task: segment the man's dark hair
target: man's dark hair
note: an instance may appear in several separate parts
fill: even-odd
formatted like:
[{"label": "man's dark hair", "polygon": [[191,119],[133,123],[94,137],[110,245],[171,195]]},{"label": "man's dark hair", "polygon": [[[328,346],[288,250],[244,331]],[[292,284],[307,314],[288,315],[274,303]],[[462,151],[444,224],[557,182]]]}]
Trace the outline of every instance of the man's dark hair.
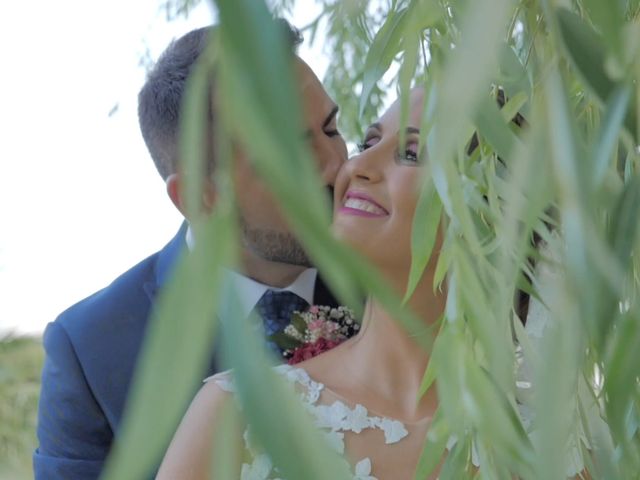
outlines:
[{"label": "man's dark hair", "polygon": [[[145,143],[158,171],[163,179],[176,172],[178,157],[178,132],[183,98],[187,81],[198,59],[208,44],[209,36],[214,30],[216,26],[207,26],[192,31],[170,43],[149,73],[147,79],[138,96],[138,114],[140,127]],[[285,31],[287,39],[293,51],[303,41],[300,32],[283,19],[276,19]],[[209,119],[212,124],[214,118],[214,113],[211,108],[211,97],[209,97]],[[214,90],[215,78],[211,75],[209,94]],[[209,155],[213,159],[211,145]]]}]

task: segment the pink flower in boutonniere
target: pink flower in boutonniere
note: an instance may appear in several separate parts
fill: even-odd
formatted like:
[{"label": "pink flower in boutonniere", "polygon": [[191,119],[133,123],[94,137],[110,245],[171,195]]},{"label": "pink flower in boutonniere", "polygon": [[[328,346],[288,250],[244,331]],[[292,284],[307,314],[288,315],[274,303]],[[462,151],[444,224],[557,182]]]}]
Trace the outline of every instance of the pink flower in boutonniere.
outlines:
[{"label": "pink flower in boutonniere", "polygon": [[288,363],[291,365],[299,363],[329,350],[340,344],[341,342],[332,341],[324,338],[319,338],[316,342],[305,344],[297,348],[292,352],[292,356],[288,359]]},{"label": "pink flower in boutonniere", "polygon": [[346,307],[333,308],[326,306],[313,305],[305,312],[294,312],[290,323],[284,330],[269,337],[269,339],[277,344],[282,351],[285,359],[290,364],[295,364],[308,359],[333,348],[354,335],[359,331],[360,325],[354,318],[352,311]]}]

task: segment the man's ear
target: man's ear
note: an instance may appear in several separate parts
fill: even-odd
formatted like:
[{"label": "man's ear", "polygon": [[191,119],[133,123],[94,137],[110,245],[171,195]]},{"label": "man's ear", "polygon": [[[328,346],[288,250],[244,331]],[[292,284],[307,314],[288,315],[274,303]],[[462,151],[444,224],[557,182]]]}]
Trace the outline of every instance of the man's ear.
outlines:
[{"label": "man's ear", "polygon": [[[179,173],[175,173],[168,176],[166,180],[166,185],[167,193],[173,203],[186,219],[187,215],[183,196],[184,194],[184,185],[182,177]],[[204,213],[211,213],[215,205],[217,196],[214,184],[211,180],[208,179],[204,181],[201,202],[201,208]]]},{"label": "man's ear", "polygon": [[186,217],[182,195],[182,180],[180,174],[174,173],[168,176],[165,181],[167,193],[172,202],[177,209]]}]

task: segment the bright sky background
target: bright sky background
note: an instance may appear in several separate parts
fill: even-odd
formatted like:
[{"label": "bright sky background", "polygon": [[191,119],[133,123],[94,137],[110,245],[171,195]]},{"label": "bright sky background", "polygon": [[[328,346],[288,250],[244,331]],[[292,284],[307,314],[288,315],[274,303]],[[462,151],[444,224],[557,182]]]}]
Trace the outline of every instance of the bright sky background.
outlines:
[{"label": "bright sky background", "polygon": [[[1,182],[0,189],[0,337],[8,332],[38,333],[64,309],[106,285],[136,263],[164,246],[173,236],[183,220],[169,200],[140,135],[137,120],[137,93],[144,82],[145,72],[138,64],[147,45],[155,60],[171,39],[211,22],[213,16],[205,1],[186,19],[166,23],[160,0],[95,2],[78,0],[11,2],[0,19],[0,51],[2,62],[0,81]],[[321,52],[321,37],[312,51],[306,44],[298,51],[322,79],[327,63]],[[296,10],[291,20],[298,26],[305,25],[317,11],[310,0]],[[119,107],[113,115],[108,116],[115,104]]]}]

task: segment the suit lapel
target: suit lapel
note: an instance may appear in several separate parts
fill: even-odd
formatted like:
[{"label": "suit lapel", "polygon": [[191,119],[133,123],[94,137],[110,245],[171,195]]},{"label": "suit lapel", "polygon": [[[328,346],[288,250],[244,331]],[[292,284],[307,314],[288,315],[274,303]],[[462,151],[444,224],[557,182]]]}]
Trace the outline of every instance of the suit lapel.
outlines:
[{"label": "suit lapel", "polygon": [[339,305],[337,301],[328,288],[325,284],[319,275],[316,279],[314,290],[314,299],[313,303],[317,305],[323,305],[333,307],[338,307]]}]

